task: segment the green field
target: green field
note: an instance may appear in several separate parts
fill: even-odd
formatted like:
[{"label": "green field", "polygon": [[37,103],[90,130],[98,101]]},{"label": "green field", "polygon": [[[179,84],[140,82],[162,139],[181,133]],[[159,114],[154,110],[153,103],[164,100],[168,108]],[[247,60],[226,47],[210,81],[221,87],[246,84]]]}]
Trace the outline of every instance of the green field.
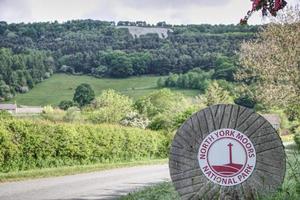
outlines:
[{"label": "green field", "polygon": [[[78,76],[62,74],[55,74],[50,78],[39,84],[38,84],[31,90],[27,93],[23,94],[17,94],[15,98],[9,102],[16,102],[20,105],[43,105],[41,106],[50,105],[58,105],[60,101],[65,100],[72,100],[74,92],[77,86],[82,83],[87,83],[91,85],[95,92],[96,96],[100,94],[102,90],[109,89],[114,89],[118,91],[135,99],[148,94],[158,89],[156,86],[157,79],[160,77],[156,76],[152,76],[134,77],[122,79],[100,78],[96,78],[89,76]],[[186,96],[195,96],[200,92],[197,90],[173,89],[182,93]]]}]

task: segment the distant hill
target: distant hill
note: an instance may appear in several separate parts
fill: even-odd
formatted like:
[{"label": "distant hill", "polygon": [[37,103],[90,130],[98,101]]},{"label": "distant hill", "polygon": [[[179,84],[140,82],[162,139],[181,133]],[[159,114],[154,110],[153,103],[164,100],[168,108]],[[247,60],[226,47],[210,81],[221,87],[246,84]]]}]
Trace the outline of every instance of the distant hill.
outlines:
[{"label": "distant hill", "polygon": [[174,31],[170,28],[152,27],[147,27],[129,26],[117,26],[115,27],[120,29],[123,28],[128,29],[130,34],[134,37],[140,37],[141,35],[152,34],[158,34],[159,38],[167,38],[169,33]]},{"label": "distant hill", "polygon": [[237,52],[242,41],[246,41],[255,37],[259,26],[221,25],[170,25],[163,23],[157,26],[149,25],[144,22],[129,23],[130,26],[117,27],[113,22],[94,20],[75,20],[62,23],[54,22],[9,24],[0,20],[0,101],[12,98],[16,92],[26,93],[37,84],[50,77],[53,73],[60,72],[79,75],[84,74],[100,77],[109,77],[120,78],[150,74],[165,75],[171,73],[184,73],[196,67],[206,70],[216,69],[218,65],[216,62],[220,56],[226,60],[235,60]]}]

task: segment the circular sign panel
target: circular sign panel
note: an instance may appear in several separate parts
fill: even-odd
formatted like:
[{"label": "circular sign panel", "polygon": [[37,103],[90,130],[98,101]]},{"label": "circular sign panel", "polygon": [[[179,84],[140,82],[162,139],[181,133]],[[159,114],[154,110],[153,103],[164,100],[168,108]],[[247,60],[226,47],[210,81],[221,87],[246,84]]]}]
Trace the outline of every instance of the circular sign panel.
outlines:
[{"label": "circular sign panel", "polygon": [[175,135],[170,149],[169,162],[170,175],[174,186],[183,200],[194,199],[254,199],[258,196],[268,195],[281,187],[285,176],[286,158],[283,144],[277,132],[272,125],[262,116],[258,114],[253,110],[236,105],[230,105],[220,104],[208,107],[195,113],[185,121],[177,131]]},{"label": "circular sign panel", "polygon": [[217,184],[224,186],[231,186],[239,184],[243,182],[248,179],[253,172],[255,167],[256,161],[256,156],[255,149],[252,143],[248,137],[244,134],[236,130],[232,129],[225,128],[214,131],[205,137],[201,144],[199,148],[198,155],[198,159],[199,165],[203,173],[208,179]]}]

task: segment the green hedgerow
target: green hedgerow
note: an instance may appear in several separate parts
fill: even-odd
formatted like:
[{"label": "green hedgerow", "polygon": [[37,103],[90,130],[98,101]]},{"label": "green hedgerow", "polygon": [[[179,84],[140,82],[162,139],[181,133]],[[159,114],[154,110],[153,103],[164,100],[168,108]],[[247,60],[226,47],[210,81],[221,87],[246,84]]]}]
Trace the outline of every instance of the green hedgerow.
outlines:
[{"label": "green hedgerow", "polygon": [[167,158],[170,141],[170,135],[159,132],[135,128],[131,128],[114,125],[100,124],[102,125],[80,124],[54,123],[43,121],[35,121],[12,119],[0,120],[0,172],[3,172],[41,168],[97,163],[139,160],[150,158]]}]

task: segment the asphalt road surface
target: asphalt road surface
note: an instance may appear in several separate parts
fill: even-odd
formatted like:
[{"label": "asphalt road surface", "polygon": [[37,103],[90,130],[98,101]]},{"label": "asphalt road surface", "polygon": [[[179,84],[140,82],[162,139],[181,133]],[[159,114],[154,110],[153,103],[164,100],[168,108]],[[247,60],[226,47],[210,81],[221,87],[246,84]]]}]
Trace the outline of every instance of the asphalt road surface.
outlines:
[{"label": "asphalt road surface", "polygon": [[168,166],[166,165],[159,165],[141,166],[108,170],[104,171],[82,174],[60,177],[46,178],[24,181],[5,183],[0,184],[0,199],[3,200],[61,200],[59,199],[68,200],[109,199],[117,199],[117,198],[141,187],[161,182],[170,180]]}]

